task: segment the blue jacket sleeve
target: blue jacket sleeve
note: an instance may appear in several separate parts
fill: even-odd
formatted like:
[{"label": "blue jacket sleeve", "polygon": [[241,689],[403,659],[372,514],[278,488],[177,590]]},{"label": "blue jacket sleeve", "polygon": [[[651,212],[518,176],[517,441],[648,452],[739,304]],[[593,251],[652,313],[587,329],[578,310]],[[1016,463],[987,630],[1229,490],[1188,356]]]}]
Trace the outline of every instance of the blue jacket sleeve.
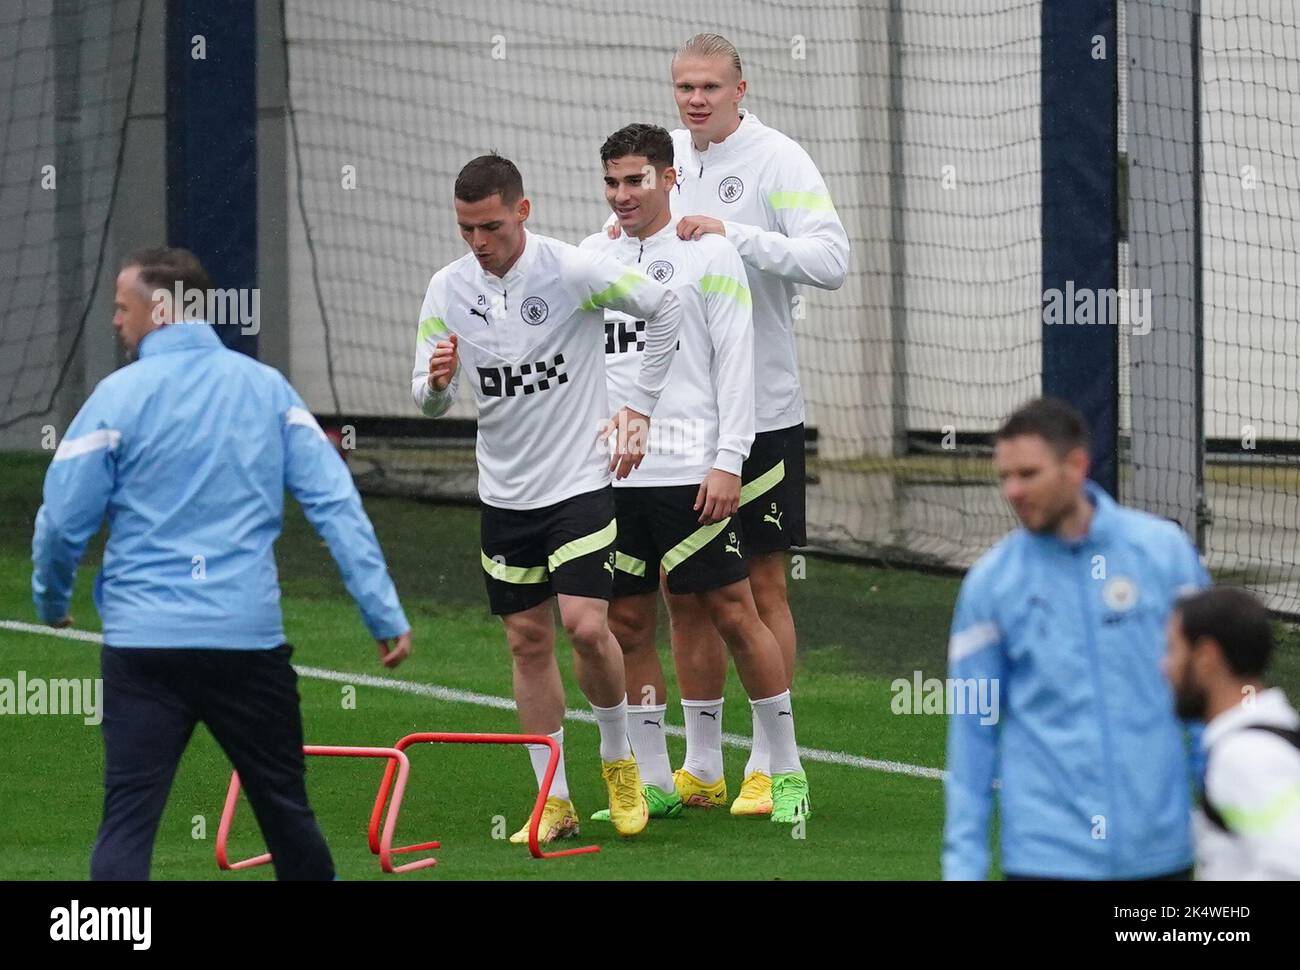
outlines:
[{"label": "blue jacket sleeve", "polygon": [[98,387],[76,415],[51,461],[44,480],[43,503],[37,513],[32,544],[32,592],[36,611],[42,621],[50,624],[67,617],[77,569],[88,542],[102,524],[114,487],[116,476],[116,457],[123,431],[116,426],[109,396]]},{"label": "blue jacket sleeve", "polygon": [[295,391],[285,383],[289,404],[281,413],[286,487],[303,508],[307,518],[329,548],[348,591],[357,604],[369,631],[375,639],[389,639],[410,630],[372,526],[363,508],[360,497],[344,462]]},{"label": "blue jacket sleeve", "polygon": [[[949,712],[945,788],[945,819],[942,853],[942,875],[945,880],[977,880],[987,878],[990,864],[990,822],[993,804],[993,782],[997,766],[998,724],[976,710],[963,713]],[[985,678],[998,685],[999,696],[1005,697],[1005,657],[1002,635],[996,624],[986,594],[979,590],[974,570],[963,583],[954,615],[949,646],[949,677],[954,679]]]}]

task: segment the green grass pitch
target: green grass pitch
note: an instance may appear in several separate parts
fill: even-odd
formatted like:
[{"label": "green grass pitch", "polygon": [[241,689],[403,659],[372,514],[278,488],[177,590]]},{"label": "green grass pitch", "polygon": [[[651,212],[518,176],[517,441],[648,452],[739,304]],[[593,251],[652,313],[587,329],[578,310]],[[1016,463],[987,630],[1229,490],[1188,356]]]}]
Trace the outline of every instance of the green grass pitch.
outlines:
[{"label": "green grass pitch", "polygon": [[[366,846],[366,823],[382,767],[374,761],[309,758],[309,793],[342,878],[402,880],[491,879],[931,879],[939,875],[942,783],[930,778],[820,761],[806,761],[815,812],[798,839],[789,828],[715,812],[688,811],[681,819],[654,821],[639,839],[621,841],[603,824],[584,820],[579,844],[600,844],[599,854],[540,862],[499,837],[522,825],[536,789],[526,755],[519,748],[427,746],[411,748],[412,775],[396,842],[442,840],[438,867],[406,875],[384,876]],[[297,664],[509,698],[510,667],[499,622],[487,613],[479,566],[476,511],[400,499],[366,501],[414,631],[415,655],[394,673],[384,670],[325,548],[292,502],[278,549],[286,627]],[[943,677],[947,628],[958,583],[953,579],[807,558],[805,578],[791,580],[791,601],[801,637],[795,699],[800,742],[804,747],[931,768],[943,767],[944,717],[892,714],[890,682],[897,677]],[[74,716],[0,716],[0,845],[0,879],[84,879],[103,797],[100,731]],[[343,683],[303,677],[299,681],[308,743],[386,746],[414,730],[517,732],[513,711],[356,684],[353,706]],[[230,767],[206,731],[199,728],[182,762],[157,840],[152,870],[155,879],[261,880],[273,877],[269,866],[237,874],[217,871],[212,850]],[[34,622],[30,596],[30,533],[48,456],[7,456],[0,482],[0,619]],[[98,645],[0,629],[0,677],[91,678],[98,674]],[[566,722],[568,773],[575,803],[584,817],[603,805],[595,725]],[[99,629],[89,594],[103,542],[93,543],[80,573],[72,612],[80,630]],[[230,844],[234,859],[261,851],[260,835],[244,802]],[[724,728],[748,735],[749,709],[733,672],[728,681]],[[1284,644],[1277,678],[1295,697],[1300,669],[1293,642]],[[561,635],[560,658],[570,708],[587,708],[573,680],[570,652]],[[670,680],[669,724],[681,724],[661,615],[659,644]],[[746,754],[733,746],[726,751],[727,782],[735,793]],[[680,764],[684,742],[670,737],[670,755]]]}]

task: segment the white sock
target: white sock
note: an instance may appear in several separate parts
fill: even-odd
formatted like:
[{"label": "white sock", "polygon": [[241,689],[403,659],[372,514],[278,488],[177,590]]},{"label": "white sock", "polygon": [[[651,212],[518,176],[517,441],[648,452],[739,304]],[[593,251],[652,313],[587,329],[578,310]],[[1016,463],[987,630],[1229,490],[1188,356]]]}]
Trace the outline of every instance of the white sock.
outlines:
[{"label": "white sock", "polygon": [[704,783],[711,784],[723,777],[721,713],[724,699],[708,700],[690,700],[683,698],[681,703],[684,711],[687,746],[683,768]]},{"label": "white sock", "polygon": [[760,772],[770,777],[771,773],[769,745],[757,708],[752,708],[752,737],[750,754],[744,772],[746,777],[755,772]]},{"label": "white sock", "polygon": [[[560,747],[560,757],[550,790],[549,796],[568,800],[570,795],[567,783],[563,742],[564,732],[562,728],[549,735]],[[539,789],[540,790],[550,755],[549,746],[528,744],[527,748]]]},{"label": "white sock", "polygon": [[666,705],[628,705],[628,734],[633,752],[639,768],[642,783],[653,785],[664,791],[671,792],[674,786],[664,730]]},{"label": "white sock", "polygon": [[780,694],[769,698],[751,701],[757,741],[760,730],[768,750],[768,775],[773,776],[802,770],[797,750],[790,693],[788,689]]},{"label": "white sock", "polygon": [[628,705],[625,697],[617,705],[607,708],[591,705],[600,731],[600,753],[603,762],[612,762],[630,757],[632,753],[628,737]]}]

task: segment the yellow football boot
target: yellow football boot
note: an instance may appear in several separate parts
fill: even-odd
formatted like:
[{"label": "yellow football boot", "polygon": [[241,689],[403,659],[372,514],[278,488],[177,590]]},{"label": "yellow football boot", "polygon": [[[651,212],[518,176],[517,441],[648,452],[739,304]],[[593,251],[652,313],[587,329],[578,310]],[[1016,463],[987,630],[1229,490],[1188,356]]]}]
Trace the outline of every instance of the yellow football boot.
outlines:
[{"label": "yellow football boot", "polygon": [[[546,801],[540,821],[538,831],[539,844],[545,845],[557,839],[573,837],[579,834],[578,816],[575,807],[570,800],[551,796]],[[528,844],[530,813],[529,818],[519,831],[510,836],[509,842],[516,844]]]},{"label": "yellow football boot", "polygon": [[641,784],[637,762],[631,757],[611,762],[602,762],[602,775],[609,796],[610,820],[621,837],[635,836],[645,829],[649,819],[649,808]]},{"label": "yellow football boot", "polygon": [[773,813],[772,782],[771,776],[759,771],[754,771],[745,776],[738,798],[731,804],[730,813],[735,816],[767,816]]},{"label": "yellow football boot", "polygon": [[707,784],[685,769],[676,769],[673,776],[675,788],[685,805],[692,807],[714,808],[724,806],[727,800],[725,776],[711,784]]}]

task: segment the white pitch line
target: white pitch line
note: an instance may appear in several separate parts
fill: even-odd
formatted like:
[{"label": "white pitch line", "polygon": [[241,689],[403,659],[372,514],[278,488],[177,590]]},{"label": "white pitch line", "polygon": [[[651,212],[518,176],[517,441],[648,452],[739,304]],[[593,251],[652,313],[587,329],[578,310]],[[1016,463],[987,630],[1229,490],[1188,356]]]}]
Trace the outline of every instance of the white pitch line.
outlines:
[{"label": "white pitch line", "polygon": [[[308,666],[294,665],[300,677],[391,690],[451,703],[461,703],[501,710],[516,710],[516,704],[512,699],[429,684]],[[895,761],[869,758],[836,751],[800,746],[799,751],[800,759],[914,777],[942,780],[945,774],[942,770]],[[102,644],[102,635],[81,630],[61,629],[9,620],[0,620],[0,629]],[[724,745],[747,750],[751,741],[748,737],[724,731],[722,738]],[[589,710],[571,709],[566,711],[566,719],[586,723],[595,723],[594,715]],[[684,728],[666,724],[664,733],[677,737],[685,737]]]}]

